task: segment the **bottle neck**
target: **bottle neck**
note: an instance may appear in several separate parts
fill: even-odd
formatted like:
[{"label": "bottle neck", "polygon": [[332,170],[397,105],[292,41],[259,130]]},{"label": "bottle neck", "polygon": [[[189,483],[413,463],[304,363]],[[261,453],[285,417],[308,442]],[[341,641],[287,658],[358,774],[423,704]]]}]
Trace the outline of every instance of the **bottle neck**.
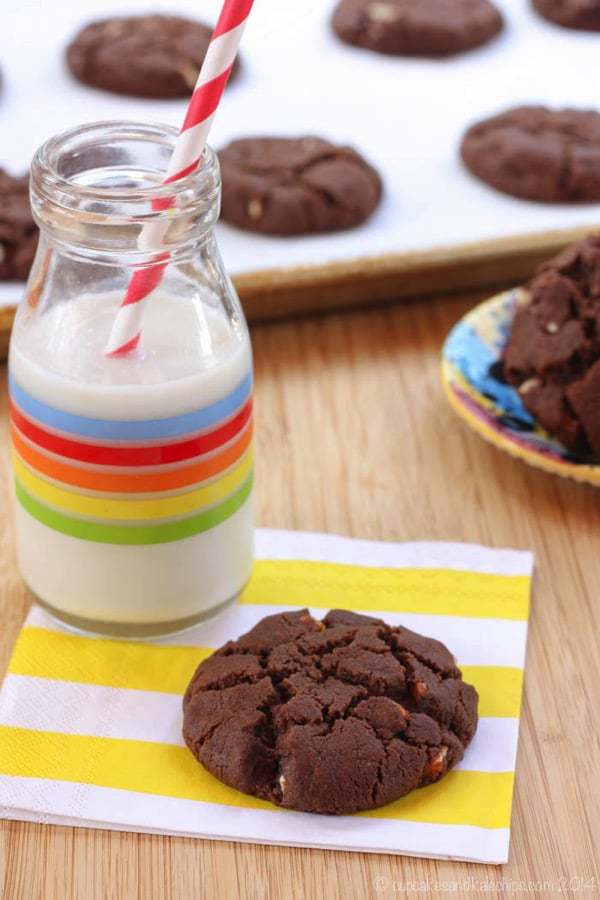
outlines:
[{"label": "bottle neck", "polygon": [[34,159],[31,172],[31,197],[33,214],[45,241],[57,252],[109,265],[143,266],[155,260],[157,255],[167,253],[171,259],[182,259],[198,252],[211,240],[212,230],[218,218],[220,202],[220,175],[216,154],[208,147],[198,171],[168,186],[161,183],[178,133],[167,126],[148,126],[124,122],[92,124],[63,134],[43,144]]}]

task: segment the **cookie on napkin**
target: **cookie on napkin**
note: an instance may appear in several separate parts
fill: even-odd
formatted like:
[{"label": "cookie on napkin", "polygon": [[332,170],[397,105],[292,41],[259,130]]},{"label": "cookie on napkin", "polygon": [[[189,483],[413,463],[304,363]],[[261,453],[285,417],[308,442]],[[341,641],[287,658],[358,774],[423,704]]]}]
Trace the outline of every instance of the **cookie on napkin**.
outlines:
[{"label": "cookie on napkin", "polygon": [[[160,641],[140,643],[102,639],[66,632],[35,605],[22,629],[0,695],[0,805],[3,817],[61,824],[254,842],[462,859],[497,864],[507,860],[533,558],[528,553],[453,543],[390,543],[347,539],[331,535],[258,529],[256,533],[256,563],[252,578],[236,607],[184,634]],[[423,633],[451,647],[464,678],[479,694],[477,731],[463,757],[443,778],[385,805],[349,816],[319,816],[282,808],[226,785],[198,764],[182,740],[182,699],[200,659],[209,658],[234,635],[250,632],[267,615],[299,617],[308,605],[315,620],[333,606],[388,622],[393,629]],[[326,704],[334,717],[339,708]],[[400,692],[410,707],[407,691]]]},{"label": "cookie on napkin", "polygon": [[228,643],[198,667],[184,698],[184,739],[194,755],[214,776],[240,790],[269,800],[277,805],[309,812],[341,815],[369,809],[397,800],[414,789],[437,781],[460,761],[475,732],[477,721],[477,691],[463,680],[454,658],[443,644],[402,627],[389,628],[381,619],[333,609],[320,621],[304,610],[268,616],[242,637]]}]

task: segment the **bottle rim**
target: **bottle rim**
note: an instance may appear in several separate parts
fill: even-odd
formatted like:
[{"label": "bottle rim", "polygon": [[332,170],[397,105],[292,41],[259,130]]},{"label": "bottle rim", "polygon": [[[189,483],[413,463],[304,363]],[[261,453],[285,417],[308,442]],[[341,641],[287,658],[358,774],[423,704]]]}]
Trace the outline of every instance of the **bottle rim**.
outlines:
[{"label": "bottle rim", "polygon": [[[164,251],[183,253],[209,237],[219,216],[221,183],[219,162],[216,154],[208,145],[197,168],[179,180],[167,183],[163,182],[178,134],[178,130],[169,125],[118,120],[95,122],[67,130],[46,141],[35,154],[31,169],[30,192],[32,213],[40,229],[50,241],[73,253],[109,256],[115,253],[128,253],[133,261],[151,260],[153,254]],[[146,224],[161,221],[168,223],[159,243],[152,243],[155,239],[139,241]]]},{"label": "bottle rim", "polygon": [[[160,144],[172,151],[179,133],[175,127],[161,123],[147,123],[128,120],[102,120],[68,129],[50,138],[42,144],[35,154],[32,165],[32,176],[38,183],[42,181],[46,188],[60,193],[64,199],[70,195],[77,199],[84,197],[120,203],[148,202],[177,196],[190,191],[195,195],[205,193],[206,181],[218,165],[215,152],[207,144],[199,165],[193,172],[176,181],[166,184],[158,183],[134,187],[108,187],[100,185],[84,185],[61,173],[61,160],[74,151],[80,153],[82,148],[98,143],[134,141]],[[162,174],[156,169],[156,175]]]}]

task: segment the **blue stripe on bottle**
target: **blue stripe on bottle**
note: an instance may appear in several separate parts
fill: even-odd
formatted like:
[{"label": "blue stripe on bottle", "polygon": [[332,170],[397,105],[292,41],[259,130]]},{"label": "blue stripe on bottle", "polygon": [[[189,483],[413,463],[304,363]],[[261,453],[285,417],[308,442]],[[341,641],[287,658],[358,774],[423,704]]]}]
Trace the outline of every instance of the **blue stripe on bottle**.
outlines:
[{"label": "blue stripe on bottle", "polygon": [[252,386],[252,374],[250,371],[231,393],[217,402],[188,413],[173,417],[149,420],[107,420],[84,417],[56,409],[36,399],[26,392],[16,381],[12,375],[9,376],[9,390],[14,403],[28,417],[54,430],[83,437],[103,439],[109,441],[139,441],[161,439],[168,439],[201,431],[221,422],[229,417],[242,406],[250,394]]}]

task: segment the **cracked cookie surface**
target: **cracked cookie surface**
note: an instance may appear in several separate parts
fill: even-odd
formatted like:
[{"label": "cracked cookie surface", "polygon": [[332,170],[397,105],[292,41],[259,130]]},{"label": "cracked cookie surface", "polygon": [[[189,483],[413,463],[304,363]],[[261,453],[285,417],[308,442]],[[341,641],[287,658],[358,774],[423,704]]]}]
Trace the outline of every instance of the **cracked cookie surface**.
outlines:
[{"label": "cracked cookie surface", "polygon": [[219,152],[223,184],[222,197],[222,218],[229,223],[250,231],[286,236],[342,230],[354,227],[365,221],[379,204],[383,186],[378,174],[353,148],[338,146],[317,137],[299,138],[247,138],[234,141]]},{"label": "cracked cookie surface", "polygon": [[[147,15],[143,16],[115,17],[90,23],[77,34],[68,47],[66,53],[67,63],[73,75],[80,81],[91,86],[115,93],[154,98],[187,98],[193,90],[211,38],[212,30],[206,24],[177,16]],[[236,60],[232,76],[236,73],[238,65]]]},{"label": "cracked cookie surface", "polygon": [[461,760],[477,726],[477,691],[465,682],[445,645],[401,627],[390,627],[379,619],[338,610],[330,611],[321,622],[312,618],[306,609],[267,617],[241,638],[228,643],[199,665],[184,698],[184,740],[193,754],[212,774],[230,786],[288,808],[323,814],[347,814],[380,806],[403,796],[416,788],[436,781]]},{"label": "cracked cookie surface", "polygon": [[588,202],[600,200],[600,113],[593,111],[568,109],[554,110],[537,106],[515,108],[476,123],[467,130],[461,145],[461,155],[464,163],[475,176],[500,191],[520,198],[548,202]]},{"label": "cracked cookie surface", "polygon": [[392,55],[441,57],[466,51],[485,43],[495,36],[503,28],[503,19],[496,7],[488,0],[383,0],[341,0],[334,12],[332,23],[333,29],[344,42],[371,50]]}]

